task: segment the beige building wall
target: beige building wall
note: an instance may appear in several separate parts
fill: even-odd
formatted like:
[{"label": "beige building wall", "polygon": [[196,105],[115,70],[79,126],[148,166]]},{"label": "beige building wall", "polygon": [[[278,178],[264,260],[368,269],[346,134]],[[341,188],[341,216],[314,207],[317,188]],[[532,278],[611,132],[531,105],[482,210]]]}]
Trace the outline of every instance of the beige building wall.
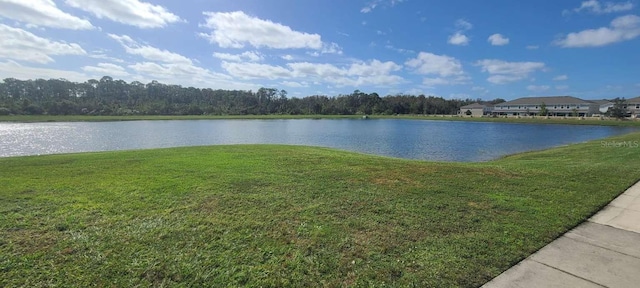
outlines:
[{"label": "beige building wall", "polygon": [[[482,117],[484,114],[484,109],[482,108],[463,109],[462,109],[461,107],[460,111],[460,115],[464,117]],[[468,111],[471,111],[472,114],[470,115],[466,115],[467,110]]]}]

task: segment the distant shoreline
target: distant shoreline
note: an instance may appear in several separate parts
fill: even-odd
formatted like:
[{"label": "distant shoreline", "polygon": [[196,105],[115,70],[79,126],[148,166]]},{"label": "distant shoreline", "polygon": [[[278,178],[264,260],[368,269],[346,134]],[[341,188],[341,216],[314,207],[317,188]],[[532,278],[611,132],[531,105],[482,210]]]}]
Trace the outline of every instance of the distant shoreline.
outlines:
[{"label": "distant shoreline", "polygon": [[[235,119],[258,120],[301,119],[362,119],[364,115],[138,115],[116,116],[61,115],[12,115],[10,116],[0,116],[0,122],[36,123],[37,122],[93,122],[126,121],[175,120],[222,120]],[[554,117],[547,119],[543,117],[510,117],[506,118],[502,117],[462,117],[454,115],[367,115],[366,119],[399,119],[432,120],[462,121],[477,122],[519,123],[526,124],[547,124],[580,125],[614,126],[631,127],[640,126],[640,120],[636,119],[630,119],[622,120],[606,118],[602,119],[597,117]]]}]

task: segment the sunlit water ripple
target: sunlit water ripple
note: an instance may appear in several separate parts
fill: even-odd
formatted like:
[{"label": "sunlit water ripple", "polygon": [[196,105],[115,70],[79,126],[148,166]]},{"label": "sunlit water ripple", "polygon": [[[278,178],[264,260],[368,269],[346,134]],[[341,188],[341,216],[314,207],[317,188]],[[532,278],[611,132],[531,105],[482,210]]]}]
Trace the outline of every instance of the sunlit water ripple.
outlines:
[{"label": "sunlit water ripple", "polygon": [[495,123],[441,121],[382,119],[356,120],[352,119],[329,120],[298,119],[294,120],[186,120],[164,121],[88,122],[24,123],[0,123],[0,157],[98,151],[123,150],[189,146],[235,144],[283,144],[320,146],[386,156],[413,159],[443,161],[484,161],[519,152],[546,149],[552,147],[602,138],[637,131],[637,128],[623,127],[553,125]]}]

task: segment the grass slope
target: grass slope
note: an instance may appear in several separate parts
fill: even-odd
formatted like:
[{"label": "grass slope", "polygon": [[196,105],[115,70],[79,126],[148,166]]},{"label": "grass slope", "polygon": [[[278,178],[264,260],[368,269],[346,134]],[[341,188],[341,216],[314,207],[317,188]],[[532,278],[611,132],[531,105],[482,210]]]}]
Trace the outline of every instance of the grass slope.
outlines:
[{"label": "grass slope", "polygon": [[[640,147],[606,147],[600,140],[538,152],[524,153],[485,163],[435,163],[386,158],[321,148],[265,145],[221,146],[8,158],[0,159],[0,287],[173,286],[217,287],[222,286],[404,286],[437,287],[457,286],[470,287],[481,285],[590,216],[640,178]],[[640,133],[606,139],[612,143],[640,141]]]}]

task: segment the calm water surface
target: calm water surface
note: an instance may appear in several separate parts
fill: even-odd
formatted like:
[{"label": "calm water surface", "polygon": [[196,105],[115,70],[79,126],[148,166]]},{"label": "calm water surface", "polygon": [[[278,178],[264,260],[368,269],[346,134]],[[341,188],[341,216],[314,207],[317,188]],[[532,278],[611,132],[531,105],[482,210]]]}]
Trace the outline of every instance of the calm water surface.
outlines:
[{"label": "calm water surface", "polygon": [[636,128],[590,126],[548,125],[441,121],[380,119],[358,120],[351,119],[333,120],[304,120],[204,120],[101,122],[39,123],[0,123],[0,157],[96,151],[121,150],[225,144],[286,144],[320,146],[378,155],[412,159],[446,161],[484,161],[519,152],[542,149],[638,131]]}]

